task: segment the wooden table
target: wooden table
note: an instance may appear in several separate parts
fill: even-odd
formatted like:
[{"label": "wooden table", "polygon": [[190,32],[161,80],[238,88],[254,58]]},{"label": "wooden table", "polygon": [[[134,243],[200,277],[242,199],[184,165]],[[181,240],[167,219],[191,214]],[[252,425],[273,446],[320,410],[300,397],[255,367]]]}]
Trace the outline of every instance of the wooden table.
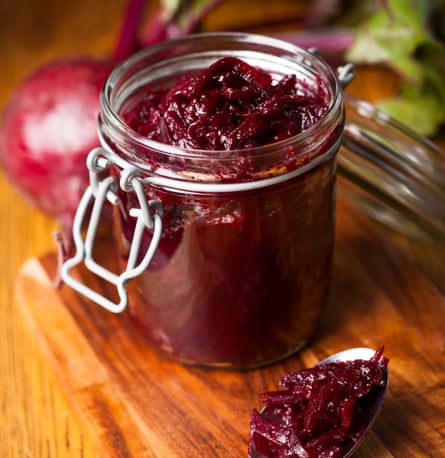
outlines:
[{"label": "wooden table", "polygon": [[[57,224],[31,208],[9,184],[4,176],[0,174],[0,244],[1,248],[0,279],[0,452],[1,458],[44,457],[82,457],[97,456],[97,443],[93,443],[81,419],[77,417],[62,391],[51,366],[35,342],[14,299],[14,283],[23,264],[29,258],[42,256],[49,251],[54,251],[54,243],[51,235]],[[109,52],[117,32],[119,18],[124,4],[124,0],[78,0],[74,2],[62,2],[54,0],[24,0],[17,2],[4,2],[0,7],[0,35],[2,66],[0,90],[0,106],[4,103],[8,95],[19,81],[31,70],[47,60],[71,53],[94,52],[105,53]],[[392,91],[394,82],[382,79],[379,71],[368,69],[360,74],[360,78],[351,89],[367,99],[373,99],[381,91]],[[441,298],[430,284],[412,266],[407,265],[425,291],[440,302]],[[385,447],[373,436],[368,451],[362,451],[362,456],[372,456],[372,450],[385,451]],[[425,441],[444,441],[444,430],[443,426],[437,425],[437,437],[426,437]],[[211,22],[213,28],[220,18],[227,19],[228,10],[224,10],[224,15]],[[409,455],[387,452],[387,456],[405,456]]]},{"label": "wooden table", "polygon": [[[31,256],[38,255],[54,249],[52,233],[57,226],[55,222],[46,218],[29,207],[1,174],[0,179],[0,244],[1,248],[0,275],[0,398],[2,407],[0,411],[0,457],[37,457],[92,456],[83,434],[60,394],[48,366],[34,350],[35,344],[29,341],[13,301],[13,284],[22,263]],[[108,53],[118,29],[118,18],[124,5],[124,0],[60,2],[55,0],[23,0],[16,2],[0,2],[0,46],[2,67],[0,89],[0,103],[2,107],[11,90],[32,70],[47,61],[67,54],[88,53]]]}]

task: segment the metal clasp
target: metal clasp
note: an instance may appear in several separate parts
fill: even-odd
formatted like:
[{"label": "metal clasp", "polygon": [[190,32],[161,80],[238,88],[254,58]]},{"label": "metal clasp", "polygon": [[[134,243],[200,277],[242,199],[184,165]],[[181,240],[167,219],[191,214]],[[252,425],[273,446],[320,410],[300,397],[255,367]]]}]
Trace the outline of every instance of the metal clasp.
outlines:
[{"label": "metal clasp", "polygon": [[343,89],[347,87],[353,80],[355,77],[355,65],[351,63],[346,63],[345,65],[337,67],[337,69],[338,79]]},{"label": "metal clasp", "polygon": [[[113,153],[101,148],[97,148],[91,151],[87,159],[87,165],[90,175],[90,184],[83,195],[77,209],[73,225],[73,238],[76,252],[74,256],[63,263],[61,270],[61,278],[67,285],[111,312],[120,313],[125,309],[128,303],[128,296],[126,288],[127,282],[141,274],[149,265],[157,249],[162,231],[162,219],[163,209],[160,201],[147,201],[144,191],[144,182],[139,176],[138,169],[126,166],[127,164],[117,158]],[[119,202],[117,191],[119,185],[124,192],[134,192],[137,196],[139,207],[130,209],[129,215],[136,218],[136,222],[126,267],[122,273],[116,274],[100,265],[93,257],[93,250],[99,223],[106,200],[116,206]],[[119,297],[118,304],[112,301],[78,280],[71,275],[71,270],[82,262],[90,272],[116,286]],[[137,265],[143,234],[145,228],[152,230],[152,238],[148,248],[141,261]],[[116,165],[122,169],[120,183],[114,176],[108,176],[100,181],[99,176],[112,165]],[[92,203],[89,220],[84,239],[81,232],[88,212]]]},{"label": "metal clasp", "polygon": [[[337,67],[337,78],[340,84],[343,89],[347,87],[351,83],[355,77],[355,65],[352,63],[346,63],[343,65]],[[306,50],[312,55],[318,57],[320,56],[319,50],[315,47],[311,47]]]}]

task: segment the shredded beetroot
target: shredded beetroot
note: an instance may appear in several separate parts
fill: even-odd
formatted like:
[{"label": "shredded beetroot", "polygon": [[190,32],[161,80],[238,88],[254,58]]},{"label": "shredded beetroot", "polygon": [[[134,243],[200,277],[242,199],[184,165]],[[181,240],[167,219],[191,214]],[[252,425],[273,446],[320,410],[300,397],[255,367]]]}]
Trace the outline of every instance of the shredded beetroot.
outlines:
[{"label": "shredded beetroot", "polygon": [[211,150],[228,150],[248,148],[270,144],[296,135],[311,126],[325,114],[327,107],[327,93],[322,83],[317,81],[316,89],[301,91],[306,82],[298,81],[296,75],[285,76],[276,82],[270,74],[235,57],[226,57],[220,59],[208,68],[190,76],[185,76],[169,90],[148,90],[138,104],[123,114],[124,120],[137,132],[154,140],[187,148]]},{"label": "shredded beetroot", "polygon": [[254,410],[251,418],[249,444],[249,458],[302,457],[306,458],[341,457],[351,444],[356,442],[367,426],[363,420],[374,409],[373,398],[382,391],[387,369],[388,359],[383,356],[383,345],[370,360],[357,360],[346,362],[322,364],[283,376],[279,383],[281,390],[262,393],[263,407],[262,411]]},{"label": "shredded beetroot", "polygon": [[[159,186],[145,186],[147,200],[161,200],[164,210],[162,236],[149,268],[133,280],[129,293],[129,314],[134,324],[154,347],[165,349],[174,357],[191,364],[218,365],[234,368],[255,367],[289,354],[309,339],[324,309],[330,275],[334,222],[332,209],[335,171],[333,154],[328,159],[293,178],[269,188],[225,193],[181,192]],[[272,147],[270,153],[256,156],[257,151],[242,150],[225,155],[225,150],[273,143],[298,133],[312,125],[329,109],[332,98],[324,80],[306,80],[302,77],[270,74],[236,58],[226,57],[198,73],[175,71],[182,74],[155,76],[150,88],[144,87],[126,99],[120,115],[132,129],[147,137],[164,143],[208,150],[223,150],[223,154],[208,153],[210,160],[194,162],[193,157],[206,158],[205,154],[157,154],[156,148],[138,148],[129,154],[137,154],[155,173],[176,172],[199,183],[201,171],[215,181],[237,183],[254,181],[263,176],[294,170],[333,149],[343,127],[340,121],[318,146]],[[121,192],[119,196],[122,213],[117,224],[119,249],[126,259],[137,222],[126,213],[137,204],[132,193]],[[139,252],[144,253],[152,239],[151,231],[145,231]]]}]

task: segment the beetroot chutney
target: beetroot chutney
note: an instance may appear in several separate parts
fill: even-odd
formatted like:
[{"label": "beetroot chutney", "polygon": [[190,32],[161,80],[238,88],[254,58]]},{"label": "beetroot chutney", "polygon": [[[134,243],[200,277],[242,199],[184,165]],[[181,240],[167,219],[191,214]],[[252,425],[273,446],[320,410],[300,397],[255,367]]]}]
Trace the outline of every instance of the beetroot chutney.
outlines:
[{"label": "beetroot chutney", "polygon": [[[343,128],[343,109],[336,77],[320,59],[294,46],[264,37],[233,34],[210,34],[161,45],[135,58],[132,64],[113,73],[109,104],[118,115],[120,124],[111,124],[107,108],[101,112],[101,133],[108,147],[141,171],[146,199],[161,201],[164,210],[161,240],[149,268],[129,283],[129,316],[148,341],[156,348],[185,363],[217,367],[238,368],[256,367],[282,358],[301,348],[313,334],[326,304],[334,234],[335,158]],[[138,204],[134,193],[121,192],[116,221],[117,242],[124,262],[128,254],[135,223],[128,210]],[[142,246],[149,246],[152,233],[146,228]]]},{"label": "beetroot chutney", "polygon": [[356,445],[369,426],[369,417],[375,414],[376,408],[375,402],[384,394],[388,375],[387,371],[388,359],[383,356],[383,346],[380,346],[370,360],[357,359],[352,361],[325,363],[306,369],[284,375],[279,382],[280,390],[262,393],[263,405],[262,411],[254,410],[251,417],[249,441],[249,458],[277,458],[281,457],[298,458],[341,458]]},{"label": "beetroot chutney", "polygon": [[[189,149],[226,150],[253,148],[277,142],[298,134],[310,127],[326,113],[327,95],[321,81],[314,94],[300,94],[302,83],[298,84],[296,75],[287,75],[274,82],[271,74],[234,57],[226,57],[218,60],[208,68],[193,75],[184,76],[173,87],[154,90],[148,88],[139,103],[123,114],[125,120],[135,131],[153,140]],[[245,164],[240,164],[235,176],[244,172]]]}]

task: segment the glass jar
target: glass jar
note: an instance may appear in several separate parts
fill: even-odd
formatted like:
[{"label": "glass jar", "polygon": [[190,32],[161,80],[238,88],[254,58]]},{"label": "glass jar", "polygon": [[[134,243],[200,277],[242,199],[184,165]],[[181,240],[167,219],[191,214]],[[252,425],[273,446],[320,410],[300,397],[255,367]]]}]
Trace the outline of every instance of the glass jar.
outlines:
[{"label": "glass jar", "polygon": [[[167,42],[145,49],[117,67],[106,82],[102,95],[99,131],[103,148],[93,151],[88,161],[92,181],[76,216],[78,229],[84,219],[87,203],[95,200],[84,249],[64,265],[62,276],[65,282],[113,312],[127,311],[135,326],[154,348],[186,364],[239,369],[256,367],[276,361],[298,351],[313,335],[325,308],[329,287],[334,234],[336,155],[340,145],[344,124],[341,80],[322,59],[291,44],[267,37],[234,33],[210,33]],[[136,133],[123,121],[122,111],[138,102],[142,90],[148,86],[155,89],[169,87],[182,76],[195,73],[223,56],[236,56],[276,76],[296,74],[301,82],[301,94],[317,90],[321,83],[326,89],[326,114],[310,128],[293,137],[270,145],[241,150],[211,151],[184,149],[150,140]],[[114,204],[114,232],[123,274],[113,274],[91,259],[85,262],[93,272],[116,285],[121,302],[114,303],[76,281],[69,273],[72,267],[89,256],[102,206],[106,200]],[[101,178],[106,170],[110,176]]]}]

